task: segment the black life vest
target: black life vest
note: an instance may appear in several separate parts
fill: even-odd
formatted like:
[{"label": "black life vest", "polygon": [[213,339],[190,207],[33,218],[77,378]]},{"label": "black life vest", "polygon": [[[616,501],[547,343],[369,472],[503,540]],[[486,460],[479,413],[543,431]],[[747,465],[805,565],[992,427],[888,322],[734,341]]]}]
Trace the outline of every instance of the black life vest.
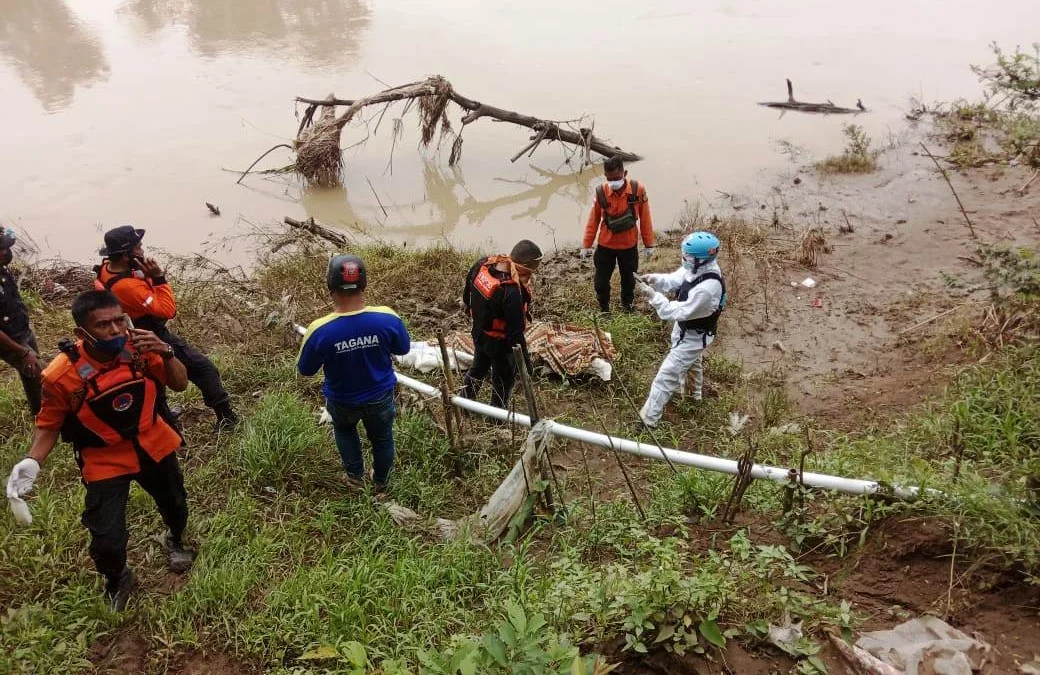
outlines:
[{"label": "black life vest", "polygon": [[603,214],[603,222],[611,232],[616,234],[629,230],[636,226],[638,219],[636,212],[636,207],[641,201],[639,194],[639,183],[634,180],[630,180],[631,190],[627,200],[627,209],[619,215],[611,215],[608,211],[608,202],[605,191],[605,186],[601,185],[596,188],[596,197]]},{"label": "black life vest", "polygon": [[526,330],[526,318],[528,314],[528,296],[521,284],[511,278],[502,279],[495,274],[494,267],[500,262],[510,260],[505,256],[492,256],[482,261],[477,272],[471,281],[472,290],[476,292],[471,294],[470,305],[471,316],[474,320],[474,332],[479,331],[482,335],[494,339],[505,339],[508,327],[502,312],[502,297],[494,298],[499,290],[507,286],[514,286],[520,291],[523,302],[524,325],[521,330]]},{"label": "black life vest", "polygon": [[683,340],[688,330],[693,330],[701,333],[704,345],[707,345],[707,337],[716,335],[719,318],[725,307],[727,295],[724,279],[718,272],[707,272],[682,283],[675,298],[679,301],[686,301],[693,288],[707,280],[717,280],[722,287],[722,294],[717,309],[709,316],[686,320],[678,322],[680,333],[677,344]]},{"label": "black life vest", "polygon": [[11,272],[5,267],[0,267],[0,329],[10,337],[18,339],[30,332],[29,314],[19,293],[17,281]]}]

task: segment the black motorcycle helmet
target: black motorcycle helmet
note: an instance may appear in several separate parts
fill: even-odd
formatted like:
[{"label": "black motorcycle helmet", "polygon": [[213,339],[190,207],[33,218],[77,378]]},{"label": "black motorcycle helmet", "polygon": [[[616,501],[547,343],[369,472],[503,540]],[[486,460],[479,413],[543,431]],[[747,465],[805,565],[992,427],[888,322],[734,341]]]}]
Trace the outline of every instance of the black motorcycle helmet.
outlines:
[{"label": "black motorcycle helmet", "polygon": [[333,257],[329,264],[327,275],[327,284],[330,291],[363,291],[367,285],[367,273],[362,259],[356,256],[347,254],[341,254]]}]

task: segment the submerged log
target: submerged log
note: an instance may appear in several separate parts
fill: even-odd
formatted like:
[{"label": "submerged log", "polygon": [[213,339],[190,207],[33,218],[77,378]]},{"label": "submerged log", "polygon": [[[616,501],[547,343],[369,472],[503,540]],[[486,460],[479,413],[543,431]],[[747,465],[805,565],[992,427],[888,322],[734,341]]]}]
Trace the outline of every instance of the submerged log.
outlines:
[{"label": "submerged log", "polygon": [[813,113],[832,114],[857,114],[867,111],[860,99],[857,99],[856,108],[848,108],[837,106],[828,100],[826,103],[814,103],[797,101],[793,94],[793,85],[790,79],[786,79],[789,100],[780,102],[760,102],[759,105],[767,107]]}]

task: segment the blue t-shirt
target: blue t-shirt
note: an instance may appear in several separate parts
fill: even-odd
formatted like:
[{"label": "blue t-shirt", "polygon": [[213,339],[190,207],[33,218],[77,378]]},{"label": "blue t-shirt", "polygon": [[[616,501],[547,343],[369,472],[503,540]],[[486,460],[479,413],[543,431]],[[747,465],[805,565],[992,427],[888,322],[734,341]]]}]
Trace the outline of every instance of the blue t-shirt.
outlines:
[{"label": "blue t-shirt", "polygon": [[391,355],[406,355],[410,347],[410,337],[401,319],[389,307],[368,307],[356,312],[330,314],[311,323],[304,337],[298,359],[298,370],[302,375],[311,376],[323,367],[325,378],[323,388],[326,398],[333,402],[345,405],[355,405],[379,400],[395,387],[396,381]]}]

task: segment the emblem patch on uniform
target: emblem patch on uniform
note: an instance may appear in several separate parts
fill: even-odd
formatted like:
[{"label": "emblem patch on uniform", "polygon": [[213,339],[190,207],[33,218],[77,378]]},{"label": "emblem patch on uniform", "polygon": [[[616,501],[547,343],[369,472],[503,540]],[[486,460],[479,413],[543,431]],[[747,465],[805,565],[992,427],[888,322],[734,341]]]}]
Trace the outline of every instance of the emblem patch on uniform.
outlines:
[{"label": "emblem patch on uniform", "polygon": [[358,264],[354,262],[347,262],[342,265],[341,271],[342,281],[349,283],[357,283],[360,279],[360,270]]},{"label": "emblem patch on uniform", "polygon": [[123,393],[114,398],[112,405],[113,409],[118,412],[123,412],[130,408],[134,401],[133,395],[129,393]]}]

